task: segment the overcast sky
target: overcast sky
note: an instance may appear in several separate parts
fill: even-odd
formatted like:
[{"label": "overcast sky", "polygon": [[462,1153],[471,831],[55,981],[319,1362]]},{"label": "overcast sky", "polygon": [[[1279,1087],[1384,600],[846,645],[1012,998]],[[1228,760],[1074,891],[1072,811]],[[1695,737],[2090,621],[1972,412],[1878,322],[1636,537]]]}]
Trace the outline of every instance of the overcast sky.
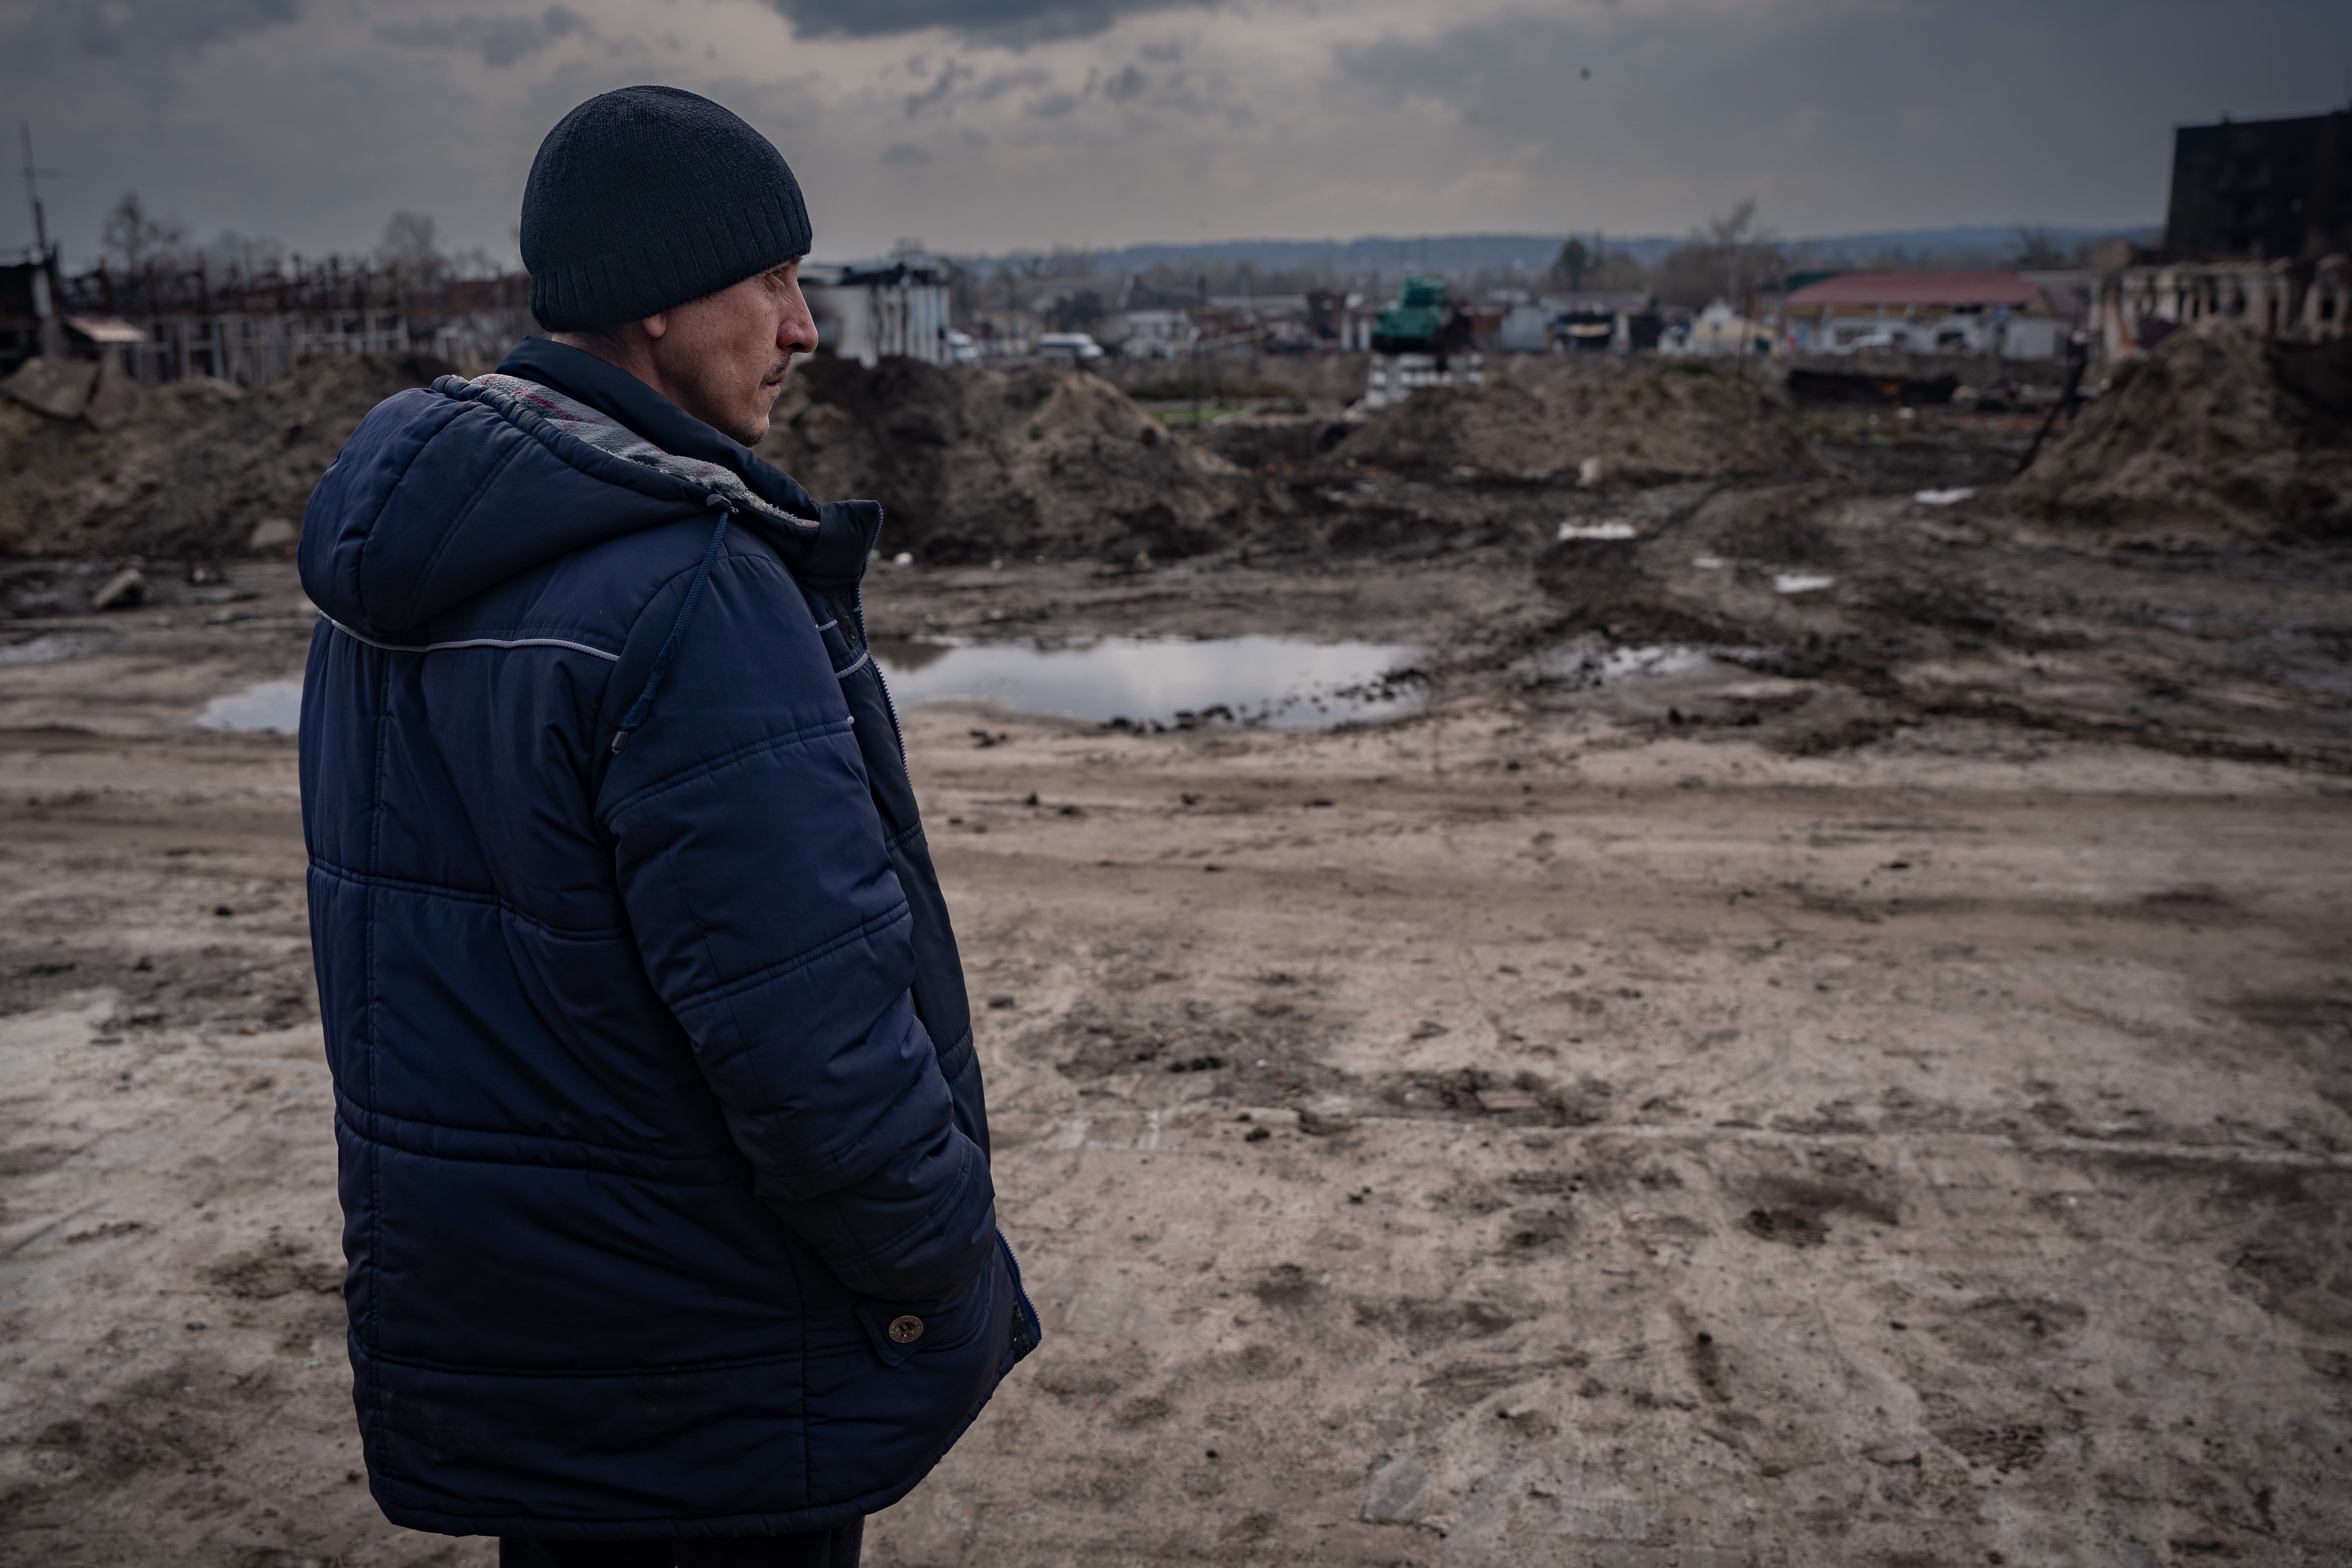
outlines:
[{"label": "overcast sky", "polygon": [[[1215,239],[1496,231],[1679,234],[1747,195],[1789,236],[1979,224],[2131,225],[2160,220],[2174,124],[2319,111],[2352,99],[2352,3],[2319,0],[0,0],[0,105],[32,124],[53,230],[72,259],[95,259],[103,209],[130,189],[205,238],[223,229],[271,237],[309,254],[370,248],[394,209],[430,212],[449,241],[511,258],[519,194],[538,141],[567,109],[593,92],[641,81],[677,84],[713,96],[771,135],[801,175],[823,258],[876,255],[902,237],[960,252]],[[20,193],[0,204],[0,247],[26,244],[32,226]]]}]

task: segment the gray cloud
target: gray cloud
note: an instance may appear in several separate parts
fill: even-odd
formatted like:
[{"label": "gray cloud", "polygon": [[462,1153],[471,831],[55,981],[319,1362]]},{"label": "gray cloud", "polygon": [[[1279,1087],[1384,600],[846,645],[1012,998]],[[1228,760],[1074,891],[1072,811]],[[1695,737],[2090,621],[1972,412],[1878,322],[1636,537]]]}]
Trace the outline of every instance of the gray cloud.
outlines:
[{"label": "gray cloud", "polygon": [[[364,250],[395,209],[433,213],[451,245],[511,251],[520,189],[539,141],[566,110],[597,91],[650,79],[708,93],[774,138],[803,181],[827,259],[877,253],[904,234],[959,251],[1266,236],[1528,232],[1681,233],[1749,194],[1785,234],[2013,223],[2137,224],[2160,217],[2173,124],[2317,110],[2343,101],[2352,16],[2338,0],[2240,0],[2224,27],[2208,0],[1234,0],[1214,9],[1177,0],[887,0],[856,24],[841,0],[0,0],[0,122],[31,121],[40,161],[69,176],[43,185],[50,229],[77,265],[95,259],[106,206],[130,188],[200,235],[268,233],[307,255]],[[0,202],[0,253],[31,240],[29,213]],[[1050,38],[1019,32],[1041,18],[1106,29]],[[778,5],[813,7],[814,32],[779,26]],[[870,36],[921,24],[942,29],[897,46]]]},{"label": "gray cloud", "polygon": [[1139,13],[1208,4],[1212,0],[770,0],[801,37],[878,37],[943,27],[966,36],[1017,44],[1091,36],[1104,31],[1124,17]]},{"label": "gray cloud", "polygon": [[299,0],[145,0],[142,4],[103,6],[89,4],[75,7],[82,46],[94,54],[121,54],[142,37],[178,48],[194,48],[295,21],[300,14]]},{"label": "gray cloud", "polygon": [[911,119],[935,109],[950,118],[961,109],[986,108],[1012,93],[1032,89],[1047,89],[1037,101],[1052,96],[1053,74],[1041,67],[1026,66],[993,71],[984,77],[971,65],[961,59],[950,59],[941,64],[939,75],[930,83],[904,98],[905,112]]},{"label": "gray cloud", "polygon": [[[905,110],[909,119],[918,116],[926,110],[944,102],[953,91],[961,79],[968,79],[976,74],[972,68],[960,61],[950,59],[943,63],[937,78],[921,89],[905,97]],[[922,74],[918,67],[916,74]]]},{"label": "gray cloud", "polygon": [[1332,54],[1340,82],[1439,111],[1447,128],[1435,138],[1459,168],[1507,156],[1517,167],[1573,172],[1563,190],[1624,190],[1610,171],[1645,163],[1666,172],[1662,190],[1717,205],[1760,191],[1769,215],[1818,230],[1867,210],[1891,224],[1936,225],[1953,211],[2095,222],[2160,216],[2170,126],[2231,109],[2306,113],[2342,100],[2297,52],[2336,63],[2352,58],[2352,14],[2310,0],[2242,0],[2224,37],[2206,0],[1881,0],[1870,5],[1784,0],[1738,16],[1616,6],[1503,10],[1432,32],[1349,41]]},{"label": "gray cloud", "polygon": [[425,19],[377,25],[374,36],[387,43],[421,49],[457,49],[478,53],[485,65],[495,69],[507,68],[570,36],[589,34],[585,20],[562,5],[549,6],[538,17],[467,16],[446,20]]},{"label": "gray cloud", "polygon": [[194,50],[298,21],[303,0],[121,0],[103,5],[81,0],[34,0],[13,9],[16,15],[0,28],[0,58],[22,67],[48,66],[77,58],[94,61],[163,57]]}]

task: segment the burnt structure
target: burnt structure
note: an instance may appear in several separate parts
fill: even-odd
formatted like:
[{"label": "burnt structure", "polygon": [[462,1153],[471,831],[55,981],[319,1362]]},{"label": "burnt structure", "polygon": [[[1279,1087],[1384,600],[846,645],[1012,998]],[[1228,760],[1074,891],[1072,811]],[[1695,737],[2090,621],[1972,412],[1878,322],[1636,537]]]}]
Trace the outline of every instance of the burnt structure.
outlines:
[{"label": "burnt structure", "polygon": [[2165,243],[2160,254],[2140,254],[2103,272],[2096,283],[2094,338],[2105,357],[2119,358],[2147,351],[2174,331],[2209,318],[2232,319],[2261,337],[2322,342],[2352,336],[2352,109],[2309,117],[2178,128]]},{"label": "burnt structure", "polygon": [[0,268],[0,377],[33,356],[100,361],[110,373],[152,385],[198,374],[253,386],[276,379],[303,358],[322,354],[422,354],[456,363],[495,362],[513,342],[535,329],[527,307],[529,279],[520,274],[473,279],[339,261],[216,271],[202,258],[154,262],[135,272],[117,272],[102,265],[79,276],[65,273],[53,252],[44,259]]},{"label": "burnt structure", "polygon": [[2352,251],[2352,109],[2310,117],[2183,127],[2177,129],[2164,249],[2175,260],[2315,260],[2323,256]]}]

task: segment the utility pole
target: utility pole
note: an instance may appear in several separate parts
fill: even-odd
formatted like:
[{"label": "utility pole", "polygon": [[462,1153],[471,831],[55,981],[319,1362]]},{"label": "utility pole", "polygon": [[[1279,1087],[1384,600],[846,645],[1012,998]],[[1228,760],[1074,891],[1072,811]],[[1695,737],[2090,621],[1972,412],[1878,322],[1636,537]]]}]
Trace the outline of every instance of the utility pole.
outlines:
[{"label": "utility pole", "polygon": [[59,178],[60,171],[36,168],[28,121],[19,121],[23,153],[22,171],[35,224],[38,254],[44,261],[48,260],[49,244],[46,229],[45,209],[37,190],[37,178],[43,174]]}]

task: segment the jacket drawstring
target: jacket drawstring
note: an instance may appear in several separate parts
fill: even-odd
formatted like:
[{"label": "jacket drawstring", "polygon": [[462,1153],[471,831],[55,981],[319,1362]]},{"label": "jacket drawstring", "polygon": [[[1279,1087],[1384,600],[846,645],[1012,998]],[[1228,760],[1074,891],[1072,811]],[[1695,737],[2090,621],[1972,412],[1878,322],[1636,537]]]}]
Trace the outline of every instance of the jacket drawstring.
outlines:
[{"label": "jacket drawstring", "polygon": [[668,637],[657,654],[644,689],[620,724],[610,749],[614,755],[623,752],[631,733],[644,723],[655,696],[682,643],[725,537],[730,518],[726,500],[714,493],[708,503],[719,510],[719,517]]}]

